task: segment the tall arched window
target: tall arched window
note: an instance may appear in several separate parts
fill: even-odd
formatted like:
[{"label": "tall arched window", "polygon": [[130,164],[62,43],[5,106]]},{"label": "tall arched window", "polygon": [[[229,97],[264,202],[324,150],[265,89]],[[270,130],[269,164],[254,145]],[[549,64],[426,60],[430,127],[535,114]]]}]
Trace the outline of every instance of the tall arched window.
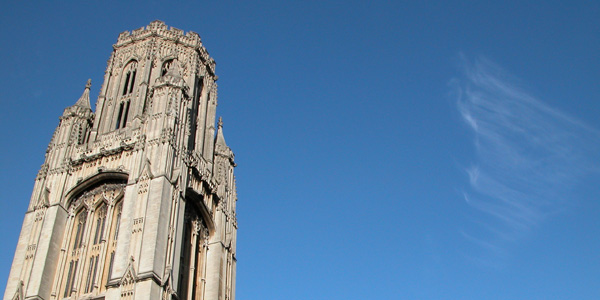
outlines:
[{"label": "tall arched window", "polygon": [[124,70],[124,81],[122,87],[122,95],[127,95],[132,93],[134,88],[137,70],[137,61],[133,60],[135,61],[132,61],[128,64],[127,65]]},{"label": "tall arched window", "polygon": [[199,213],[190,201],[187,202],[185,212],[182,244],[182,249],[180,255],[178,294],[178,299],[203,299],[204,291],[206,255],[207,253],[209,232]]},{"label": "tall arched window", "polygon": [[87,209],[83,208],[77,212],[74,218],[72,234],[70,238],[71,240],[69,249],[70,251],[67,256],[68,269],[65,275],[67,279],[65,280],[63,297],[69,297],[75,288],[76,277],[82,250],[83,242],[83,238],[85,231],[87,221],[88,213]]},{"label": "tall arched window", "polygon": [[[123,201],[118,201],[120,202],[116,205],[111,218],[112,221],[109,227],[108,235],[106,238],[107,241],[106,246],[106,252],[107,258],[105,259],[103,272],[102,273],[102,282],[107,283],[112,276],[112,270],[114,262],[117,240],[119,232],[119,228],[121,221]],[[101,284],[100,289],[101,292],[105,290],[106,286]]]},{"label": "tall arched window", "polygon": [[60,296],[65,297],[87,295],[94,296],[105,291],[108,278],[111,274],[122,207],[122,198],[125,184],[121,182],[108,182],[101,184],[97,184],[87,191],[81,194],[72,201],[69,208],[71,215],[67,225],[70,230],[70,234],[66,235],[66,247],[68,251],[65,255],[63,267],[63,274],[60,285]]},{"label": "tall arched window", "polygon": [[117,118],[116,123],[116,129],[124,128],[125,127],[127,123],[128,113],[129,113],[130,101],[131,100],[127,99],[119,103],[119,109]]},{"label": "tall arched window", "polygon": [[127,124],[130,105],[130,97],[134,89],[135,85],[137,70],[137,61],[134,60],[128,63],[124,69],[122,83],[122,91],[121,100],[118,104],[118,113],[116,119],[115,125],[115,129],[125,128]]}]

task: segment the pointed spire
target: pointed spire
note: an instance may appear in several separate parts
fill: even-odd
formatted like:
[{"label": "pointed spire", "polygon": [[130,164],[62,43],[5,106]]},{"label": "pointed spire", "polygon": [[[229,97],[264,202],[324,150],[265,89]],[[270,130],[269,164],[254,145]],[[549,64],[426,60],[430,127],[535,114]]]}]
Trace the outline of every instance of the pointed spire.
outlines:
[{"label": "pointed spire", "polygon": [[85,108],[91,109],[90,101],[89,97],[89,93],[91,85],[91,79],[88,79],[88,80],[83,93],[76,103],[75,106],[79,106]]},{"label": "pointed spire", "polygon": [[223,124],[222,117],[219,117],[218,124],[218,129],[215,144],[219,146],[227,147],[224,137],[223,132]]}]

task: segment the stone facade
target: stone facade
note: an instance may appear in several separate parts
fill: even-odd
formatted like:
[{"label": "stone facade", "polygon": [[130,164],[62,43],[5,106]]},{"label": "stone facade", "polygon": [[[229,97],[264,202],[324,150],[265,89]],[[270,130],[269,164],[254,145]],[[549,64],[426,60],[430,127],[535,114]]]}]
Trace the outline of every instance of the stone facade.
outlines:
[{"label": "stone facade", "polygon": [[216,129],[217,88],[214,61],[203,46],[198,34],[168,27],[160,21],[154,21],[144,28],[120,34],[108,62],[103,85],[96,103],[96,113],[91,110],[89,95],[90,81],[77,102],[64,110],[48,148],[44,163],[36,178],[30,204],[26,213],[5,292],[4,299],[185,299],[234,300],[236,259],[236,191],[234,175],[234,154],[226,144],[220,118]]}]

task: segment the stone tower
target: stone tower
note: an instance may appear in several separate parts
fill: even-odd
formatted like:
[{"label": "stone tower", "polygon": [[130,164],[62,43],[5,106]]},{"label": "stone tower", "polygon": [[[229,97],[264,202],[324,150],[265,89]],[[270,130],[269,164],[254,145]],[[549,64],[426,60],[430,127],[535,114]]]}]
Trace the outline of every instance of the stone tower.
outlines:
[{"label": "stone tower", "polygon": [[144,28],[120,34],[110,57],[94,113],[91,109],[89,95],[90,81],[74,105],[65,109],[48,147],[44,163],[36,178],[29,206],[24,219],[5,293],[4,299],[179,299],[234,300],[236,259],[236,190],[233,170],[235,166],[233,153],[225,142],[221,119],[216,129],[217,88],[214,61],[203,46],[198,34],[167,27],[163,22],[155,21]]}]

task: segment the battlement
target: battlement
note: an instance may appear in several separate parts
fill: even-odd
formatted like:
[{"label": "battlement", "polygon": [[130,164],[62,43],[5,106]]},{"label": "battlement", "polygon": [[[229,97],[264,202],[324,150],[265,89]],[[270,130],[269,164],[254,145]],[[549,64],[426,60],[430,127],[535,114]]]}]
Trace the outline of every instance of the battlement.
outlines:
[{"label": "battlement", "polygon": [[206,50],[203,45],[200,36],[196,32],[190,31],[185,34],[183,30],[173,27],[169,27],[163,22],[159,20],[156,20],[151,22],[148,26],[133,30],[131,32],[127,31],[122,32],[119,36],[117,42],[113,47],[118,48],[124,46],[136,41],[145,39],[152,36],[156,36],[190,47],[196,48],[205,62],[211,67],[213,72],[215,63]]},{"label": "battlement", "polygon": [[144,38],[150,35],[160,36],[166,38],[166,39],[177,40],[184,43],[201,47],[202,45],[200,37],[197,33],[190,31],[185,35],[183,30],[173,27],[169,27],[163,22],[159,20],[155,20],[147,26],[136,29],[130,32],[129,31],[125,31],[120,34],[118,38],[117,45],[120,45],[140,38]]}]

